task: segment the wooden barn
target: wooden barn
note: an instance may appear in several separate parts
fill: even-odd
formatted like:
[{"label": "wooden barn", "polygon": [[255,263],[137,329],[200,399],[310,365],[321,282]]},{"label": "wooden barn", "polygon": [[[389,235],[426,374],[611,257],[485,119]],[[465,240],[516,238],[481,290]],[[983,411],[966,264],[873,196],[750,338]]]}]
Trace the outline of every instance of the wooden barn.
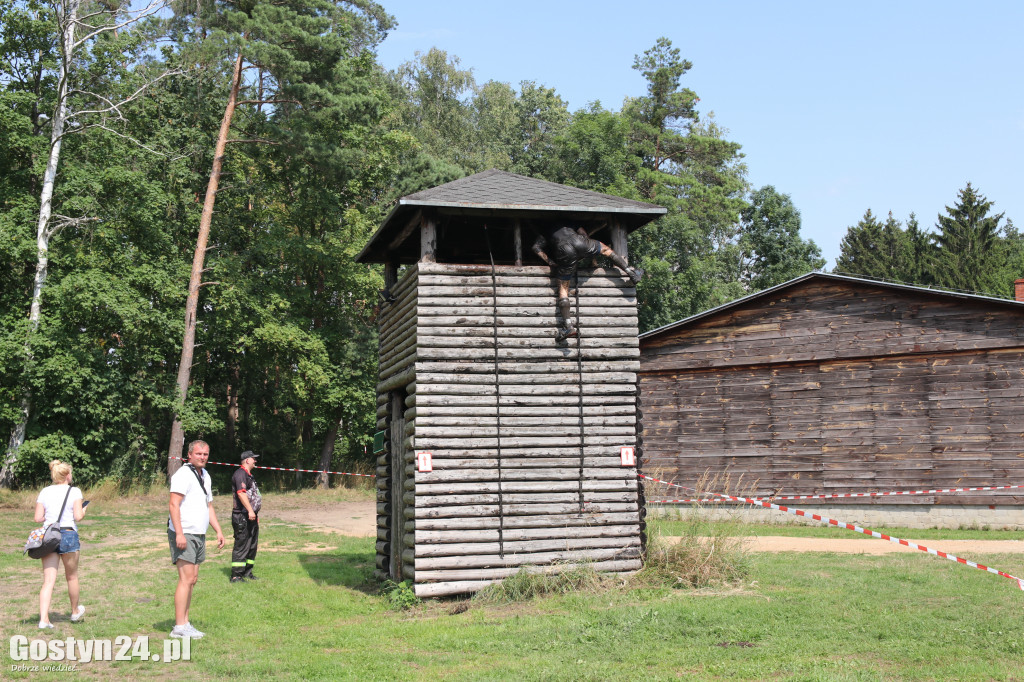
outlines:
[{"label": "wooden barn", "polygon": [[630,572],[640,567],[642,507],[635,463],[628,459],[637,445],[639,353],[635,288],[619,271],[581,263],[578,280],[570,295],[580,337],[556,344],[556,286],[551,271],[529,248],[539,226],[577,224],[627,258],[626,235],[665,212],[660,207],[493,170],[403,197],[358,257],[362,263],[384,263],[386,287],[380,317],[377,462],[377,576],[411,581],[418,597],[472,592],[530,565],[554,572],[585,560],[602,571]]},{"label": "wooden barn", "polygon": [[[747,492],[778,496],[993,486],[1024,483],[1024,303],[818,273],[814,273],[641,335],[641,387],[644,410],[644,467],[688,486],[707,473],[751,486]],[[872,522],[951,526],[974,522],[1013,526],[1024,523],[1024,490],[1002,490],[920,496],[842,499],[860,512],[905,511],[902,517],[875,515]]]}]

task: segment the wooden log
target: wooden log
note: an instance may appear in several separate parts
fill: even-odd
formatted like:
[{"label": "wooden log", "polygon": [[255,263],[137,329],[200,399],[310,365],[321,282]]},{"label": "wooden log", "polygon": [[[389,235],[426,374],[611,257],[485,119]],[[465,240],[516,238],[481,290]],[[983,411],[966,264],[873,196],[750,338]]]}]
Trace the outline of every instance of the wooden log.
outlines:
[{"label": "wooden log", "polygon": [[[476,437],[449,438],[437,437],[424,437],[416,436],[415,442],[420,450],[459,450],[475,448],[497,448],[498,438]],[[500,440],[502,448],[552,448],[578,446],[578,436],[528,437],[504,437]],[[584,434],[584,446],[621,446],[634,444],[637,436],[624,432],[617,435],[596,435]],[[414,449],[413,436],[406,439],[406,449]]]},{"label": "wooden log", "polygon": [[[433,507],[442,507],[449,508],[456,505],[472,506],[481,505],[499,505],[499,495],[495,493],[436,495],[424,495],[405,493],[404,498],[408,505],[414,505],[418,510]],[[579,497],[578,492],[503,493],[500,497],[502,508],[519,504],[537,504],[578,503]],[[584,504],[597,503],[636,503],[636,490],[621,492],[587,491],[584,486],[583,498]]]},{"label": "wooden log", "polygon": [[[416,318],[420,336],[427,338],[436,338],[443,335],[456,340],[492,340],[496,333],[500,345],[510,345],[515,342],[544,343],[550,344],[552,340],[552,327],[545,321],[534,319],[523,320],[523,324],[500,324],[495,328],[494,318],[483,318],[477,323],[463,317],[455,322],[439,322],[439,318],[433,317]],[[586,328],[586,332],[581,338],[582,343],[587,344],[601,339],[620,340],[626,345],[631,347],[638,344],[636,327],[617,323],[605,325],[598,320],[591,320]]]},{"label": "wooden log", "polygon": [[[474,393],[430,394],[422,394],[415,402],[418,408],[424,410],[424,414],[435,414],[454,413],[458,410],[474,407],[492,410],[494,405],[509,406],[520,406],[527,409],[537,409],[550,411],[550,407],[570,405],[575,406],[580,402],[578,391],[555,395],[548,390],[542,395],[506,395],[503,390],[499,399],[493,391],[487,394]],[[585,391],[582,400],[585,410],[590,410],[592,414],[597,414],[606,409],[632,409],[637,403],[636,397],[628,385],[622,385],[621,392],[589,394]],[[459,385],[454,388],[461,389],[467,385]]]},{"label": "wooden log", "polygon": [[[514,348],[498,348],[497,353],[498,362],[538,362],[547,360],[576,362],[577,357],[581,357],[585,363],[597,360],[617,360],[630,361],[641,356],[638,348],[615,347],[611,348],[588,346],[577,349],[573,346],[556,346],[552,344],[550,347]],[[434,361],[438,360],[466,362],[471,361],[494,360],[495,352],[494,348],[461,348],[455,347],[431,348],[418,345],[415,351],[415,360],[420,361]],[[567,371],[568,367],[562,366],[561,371]],[[570,371],[576,371],[577,367],[573,366]]]},{"label": "wooden log", "polygon": [[[486,373],[474,374],[457,371],[429,371],[422,368],[417,378],[420,385],[417,394],[451,394],[459,384],[481,384],[481,393],[494,386],[493,371],[493,362]],[[550,372],[532,373],[517,372],[501,374],[502,395],[506,395],[505,390],[518,391],[507,395],[527,394],[532,395],[538,393],[534,388],[512,388],[516,386],[544,385],[551,394],[567,393],[578,394],[578,382],[568,383],[561,379],[566,372],[559,372],[554,375]],[[583,383],[584,395],[602,393],[601,387],[613,387],[617,393],[623,391],[636,394],[636,372],[613,369],[602,372],[600,383]]]},{"label": "wooden log", "polygon": [[427,484],[412,481],[417,496],[451,495],[473,493],[492,493],[496,494],[500,491],[505,496],[514,493],[545,492],[574,492],[581,489],[587,492],[614,492],[635,491],[637,482],[635,475],[627,478],[611,479],[582,479],[569,479],[545,481],[541,480],[525,481],[511,480],[459,483],[450,482]]},{"label": "wooden log", "polygon": [[[478,281],[472,283],[456,282],[438,283],[431,278],[422,280],[418,287],[419,295],[430,300],[439,299],[459,299],[464,300],[486,297],[493,300],[492,285],[489,277],[476,280],[488,279],[486,283]],[[558,290],[555,278],[546,281],[534,279],[522,280],[522,284],[514,284],[499,276],[495,287],[499,301],[505,297],[527,297],[533,299],[557,296]],[[604,279],[605,284],[601,286],[588,285],[580,288],[579,295],[581,300],[600,298],[615,298],[619,300],[634,300],[635,289],[620,287]],[[576,290],[572,287],[569,294],[575,303]],[[442,305],[447,301],[440,301]]]},{"label": "wooden log", "polygon": [[423,215],[421,209],[417,209],[403,228],[388,245],[387,251],[394,251],[404,243],[409,237],[422,223]]},{"label": "wooden log", "polygon": [[639,558],[641,550],[638,537],[634,546],[573,550],[565,550],[512,554],[506,553],[503,558],[497,554],[487,555],[432,557],[415,557],[410,549],[403,552],[403,560],[412,560],[416,571],[433,570],[502,567],[517,567],[527,565],[541,565],[559,562],[576,561],[625,560]]},{"label": "wooden log", "polygon": [[[500,373],[511,375],[524,374],[545,374],[563,377],[577,373],[576,361],[524,362],[501,360],[496,364]],[[456,374],[471,373],[489,375],[493,375],[495,363],[488,362],[417,361],[417,370],[424,373],[441,372]],[[583,374],[634,373],[639,370],[639,361],[623,359],[618,361],[592,360],[583,362]]]},{"label": "wooden log", "polygon": [[[442,587],[450,585],[463,585],[467,583],[483,583],[484,586],[516,574],[522,570],[548,574],[554,574],[576,569],[582,566],[587,567],[599,572],[618,573],[637,571],[642,567],[640,559],[625,559],[625,560],[591,561],[555,564],[546,566],[499,568],[439,570],[422,570],[417,572],[418,580],[423,582],[416,583],[417,596],[441,596],[461,593],[442,591]],[[430,591],[436,587],[438,592]],[[422,587],[424,592],[420,593]]]},{"label": "wooden log", "polygon": [[[456,309],[446,309],[443,314],[422,315],[417,318],[417,323],[420,328],[437,327],[450,329],[480,327],[491,328],[496,325],[500,328],[537,328],[552,329],[557,320],[554,309],[547,311],[540,309],[502,308],[496,317],[492,311],[480,308],[472,311]],[[638,327],[638,318],[634,315],[621,314],[610,316],[603,316],[600,308],[588,308],[580,311],[588,323],[584,325],[581,319],[582,335],[602,335],[598,330],[617,328],[622,329],[621,335],[632,334]]]},{"label": "wooden log", "polygon": [[448,543],[470,543],[485,542],[512,541],[569,538],[606,538],[639,537],[639,523],[628,525],[618,525],[562,527],[526,528],[478,529],[422,530],[415,532],[415,542],[419,545],[428,545]]},{"label": "wooden log", "polygon": [[[510,307],[538,308],[548,311],[554,308],[556,301],[556,292],[550,289],[540,294],[534,294],[529,291],[520,291],[512,294],[493,296],[489,290],[484,293],[465,292],[470,295],[431,296],[426,294],[421,287],[418,298],[418,311],[420,315],[449,314],[448,308],[482,308],[495,306],[500,310]],[[591,291],[588,295],[580,295],[578,303],[580,312],[599,306],[605,309],[608,315],[620,314],[619,308],[627,309],[635,311],[636,301],[634,297],[616,295],[612,296],[600,296]],[[571,309],[575,315],[577,308],[577,301],[574,296],[571,300]],[[486,289],[482,288],[474,291],[482,292]]]},{"label": "wooden log", "polygon": [[424,216],[420,226],[420,263],[433,263],[437,260],[435,255],[437,244],[436,223],[436,219],[430,216]]},{"label": "wooden log", "polygon": [[[423,419],[424,423],[437,424],[437,419],[458,418],[464,417],[468,419],[491,418],[498,416],[499,410],[494,397],[488,397],[484,399],[468,401],[462,404],[438,405],[427,404],[415,409],[414,416]],[[544,403],[523,405],[513,400],[501,400],[500,413],[504,424],[506,414],[515,414],[518,419],[529,417],[547,418],[555,412],[552,408],[556,405],[563,409],[570,406],[574,408],[578,407],[578,399],[570,397],[551,397],[541,396]],[[629,395],[628,400],[620,399],[613,402],[603,401],[599,404],[583,404],[583,414],[585,419],[598,419],[606,417],[636,416],[635,399]]]},{"label": "wooden log", "polygon": [[[417,337],[417,347],[422,348],[442,348],[489,349],[492,353],[495,346],[493,330],[482,327],[453,329],[444,335],[435,335],[442,330],[435,327],[424,327]],[[539,343],[549,347],[551,339],[548,330],[514,329],[503,329],[497,337],[499,349],[508,351],[535,348]],[[586,348],[617,348],[638,349],[637,338],[624,334],[620,328],[602,328],[599,335],[588,334],[581,342]],[[574,349],[574,345],[569,348]]]},{"label": "wooden log", "polygon": [[[460,428],[453,426],[424,426],[420,424],[406,424],[406,434],[411,435],[414,431],[417,439],[454,439],[462,437],[477,440],[481,438],[494,437],[510,438],[517,437],[525,438],[535,436],[571,439],[573,443],[579,443],[580,427],[578,419],[568,418],[562,424],[552,425],[529,426],[514,424],[506,425],[503,418],[500,430],[492,419],[490,426],[481,425],[467,428]],[[592,438],[604,436],[614,437],[619,436],[634,437],[636,432],[635,420],[631,418],[628,423],[615,423],[604,425],[600,418],[590,420],[590,424],[585,426],[585,438]],[[608,418],[608,421],[619,418]]]},{"label": "wooden log", "polygon": [[[501,409],[500,420],[501,427],[539,426],[556,427],[578,427],[581,419],[575,410],[565,410],[562,416],[553,416],[525,413],[518,407],[510,406]],[[457,415],[419,415],[416,426],[421,428],[434,427],[432,428],[467,426],[488,427],[493,430],[497,425],[496,416]],[[588,427],[613,426],[636,426],[636,417],[632,414],[587,414],[585,410],[582,419],[583,424]],[[466,435],[483,435],[471,428]],[[454,435],[453,431],[446,432]]]},{"label": "wooden log", "polygon": [[429,557],[458,557],[469,558],[484,555],[497,555],[502,552],[508,557],[509,553],[525,555],[547,552],[600,550],[614,548],[640,547],[639,531],[632,536],[620,537],[591,537],[573,538],[567,537],[552,539],[533,539],[517,541],[506,539],[502,542],[492,542],[425,544],[416,547],[415,552],[417,560]]},{"label": "wooden log", "polygon": [[[578,458],[574,460],[566,459],[564,466],[557,468],[507,468],[503,466],[499,474],[496,463],[493,467],[481,468],[471,468],[459,466],[443,469],[437,468],[430,472],[418,472],[414,482],[419,485],[436,484],[486,482],[497,481],[500,475],[501,481],[575,481],[579,479]],[[619,461],[608,459],[609,465],[604,468],[584,465],[583,476],[585,480],[617,480],[628,481],[635,484],[637,479],[633,470],[614,466]]]},{"label": "wooden log", "polygon": [[635,500],[627,503],[589,502],[585,504],[585,512],[579,513],[579,502],[565,503],[523,504],[503,504],[500,509],[497,504],[471,505],[455,505],[449,506],[405,508],[404,513],[406,518],[416,519],[418,526],[421,519],[496,517],[501,513],[507,519],[514,516],[539,516],[578,513],[583,517],[598,519],[602,514],[629,513],[637,513],[637,504]]},{"label": "wooden log", "polygon": [[515,529],[554,529],[562,533],[566,528],[598,527],[605,526],[634,525],[639,523],[639,513],[635,508],[626,512],[612,512],[581,515],[577,513],[554,513],[531,516],[505,516],[500,518],[496,515],[484,517],[456,517],[424,518],[415,520],[415,531],[480,531],[491,530],[503,527],[506,532]]},{"label": "wooden log", "polygon": [[416,367],[412,366],[397,373],[385,379],[383,378],[378,382],[377,389],[377,393],[386,393],[406,385],[416,378]]}]

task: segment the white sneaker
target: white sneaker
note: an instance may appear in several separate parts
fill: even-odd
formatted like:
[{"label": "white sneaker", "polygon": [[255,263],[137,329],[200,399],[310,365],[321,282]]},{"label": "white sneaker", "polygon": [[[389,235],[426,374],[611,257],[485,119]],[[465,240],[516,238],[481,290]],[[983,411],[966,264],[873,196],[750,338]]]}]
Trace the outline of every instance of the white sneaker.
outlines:
[{"label": "white sneaker", "polygon": [[40,629],[55,629],[54,625],[52,623],[40,621],[38,627]]},{"label": "white sneaker", "polygon": [[197,629],[189,622],[185,626],[188,630],[190,634],[190,637],[198,639],[203,638],[205,634]]},{"label": "white sneaker", "polygon": [[187,625],[175,625],[170,634],[170,638],[191,638],[192,635]]},{"label": "white sneaker", "polygon": [[70,616],[70,620],[73,622],[79,622],[83,618],[85,611],[85,606],[80,604],[78,608],[75,613]]}]

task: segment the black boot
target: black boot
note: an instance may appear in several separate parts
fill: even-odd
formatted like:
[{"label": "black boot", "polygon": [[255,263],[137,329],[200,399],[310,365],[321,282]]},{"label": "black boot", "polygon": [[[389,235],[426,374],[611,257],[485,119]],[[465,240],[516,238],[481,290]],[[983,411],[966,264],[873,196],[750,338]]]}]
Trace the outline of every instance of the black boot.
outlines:
[{"label": "black boot", "polygon": [[560,298],[557,302],[558,311],[562,319],[562,325],[556,337],[556,342],[560,343],[571,337],[579,335],[572,322],[571,311],[571,302],[569,298]]},{"label": "black boot", "polygon": [[578,337],[580,332],[570,322],[564,327],[560,328],[556,336],[556,342],[561,343],[565,341],[569,338]]}]

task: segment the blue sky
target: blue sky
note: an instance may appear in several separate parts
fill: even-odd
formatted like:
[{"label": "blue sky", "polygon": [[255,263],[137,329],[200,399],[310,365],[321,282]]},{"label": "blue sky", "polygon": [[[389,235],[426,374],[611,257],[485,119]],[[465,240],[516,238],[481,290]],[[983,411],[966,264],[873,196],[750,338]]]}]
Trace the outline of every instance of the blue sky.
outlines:
[{"label": "blue sky", "polygon": [[477,82],[531,80],[556,89],[574,111],[597,99],[608,109],[619,110],[624,97],[645,94],[643,77],[631,68],[634,57],[652,46],[660,35],[668,38],[694,66],[682,81],[700,97],[700,114],[714,113],[717,123],[729,130],[728,138],[742,145],[752,186],[772,185],[790,196],[803,216],[803,235],[816,240],[831,269],[847,227],[857,222],[868,207],[883,217],[890,211],[901,221],[915,211],[923,226],[930,227],[968,181],[995,203],[994,208],[1024,228],[1024,77],[1024,2],[819,2],[561,1],[520,0],[503,3],[409,0],[380,0],[399,23],[378,51],[382,65],[390,69],[435,46],[459,57],[463,68],[472,68]]}]

